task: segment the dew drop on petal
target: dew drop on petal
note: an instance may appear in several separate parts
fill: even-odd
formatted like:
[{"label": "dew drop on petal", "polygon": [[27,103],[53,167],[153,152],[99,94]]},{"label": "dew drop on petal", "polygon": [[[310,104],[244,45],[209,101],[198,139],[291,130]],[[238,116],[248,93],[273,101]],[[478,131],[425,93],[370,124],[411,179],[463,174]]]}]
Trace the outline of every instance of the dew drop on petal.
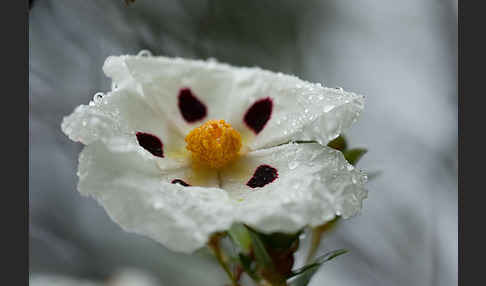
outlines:
[{"label": "dew drop on petal", "polygon": [[99,103],[103,97],[104,95],[104,93],[100,92],[96,93],[93,97],[93,100],[95,103]]},{"label": "dew drop on petal", "polygon": [[269,119],[270,119],[273,107],[273,103],[271,98],[267,97],[259,100],[254,103],[246,112],[243,119],[246,125],[257,134],[262,131]]},{"label": "dew drop on petal", "polygon": [[252,188],[257,188],[262,187],[272,182],[278,178],[278,170],[268,165],[261,165],[255,170],[254,174],[251,179],[247,182],[247,186],[251,187]]},{"label": "dew drop on petal", "polygon": [[292,170],[298,167],[299,163],[296,161],[290,161],[288,164],[289,169]]},{"label": "dew drop on petal", "polygon": [[139,52],[137,55],[137,56],[144,57],[150,57],[152,56],[152,52],[148,50],[145,49],[140,51]]},{"label": "dew drop on petal", "polygon": [[137,132],[136,134],[137,140],[140,146],[155,156],[163,158],[164,157],[163,152],[163,144],[161,140],[156,136],[148,133],[142,132]]}]

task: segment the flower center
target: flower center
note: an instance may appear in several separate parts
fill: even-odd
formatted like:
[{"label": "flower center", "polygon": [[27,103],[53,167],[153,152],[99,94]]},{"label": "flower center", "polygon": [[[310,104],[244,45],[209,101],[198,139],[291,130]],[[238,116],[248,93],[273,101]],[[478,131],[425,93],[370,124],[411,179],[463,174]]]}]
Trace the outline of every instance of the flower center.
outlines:
[{"label": "flower center", "polygon": [[212,168],[219,169],[231,161],[238,157],[239,152],[242,146],[242,140],[239,132],[232,128],[232,126],[223,120],[210,120],[200,126],[194,129],[185,137],[186,144],[186,149],[192,152],[192,156],[195,161],[202,163]]}]

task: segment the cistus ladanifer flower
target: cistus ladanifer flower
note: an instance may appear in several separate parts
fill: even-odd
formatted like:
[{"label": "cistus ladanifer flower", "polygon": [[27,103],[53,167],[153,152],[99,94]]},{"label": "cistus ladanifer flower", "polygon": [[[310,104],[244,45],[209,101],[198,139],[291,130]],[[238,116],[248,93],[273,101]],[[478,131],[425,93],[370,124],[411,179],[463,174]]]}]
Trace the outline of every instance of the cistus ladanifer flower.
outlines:
[{"label": "cistus ladanifer flower", "polygon": [[348,163],[340,152],[325,145],[350,127],[357,119],[363,108],[364,98],[356,94],[303,81],[294,76],[271,72],[255,67],[235,67],[212,60],[207,61],[176,58],[123,55],[108,57],[103,68],[105,74],[112,79],[112,90],[103,95],[97,94],[89,104],[79,106],[62,121],[62,129],[69,138],[85,145],[79,157],[78,178],[78,189],[82,194],[94,197],[105,209],[110,217],[126,230],[150,237],[174,251],[191,252],[205,245],[212,233],[226,230],[235,222],[243,223],[263,233],[282,232],[295,232],[306,226],[317,226],[331,220],[337,215],[347,218],[359,212],[367,192],[364,187],[366,175]]}]

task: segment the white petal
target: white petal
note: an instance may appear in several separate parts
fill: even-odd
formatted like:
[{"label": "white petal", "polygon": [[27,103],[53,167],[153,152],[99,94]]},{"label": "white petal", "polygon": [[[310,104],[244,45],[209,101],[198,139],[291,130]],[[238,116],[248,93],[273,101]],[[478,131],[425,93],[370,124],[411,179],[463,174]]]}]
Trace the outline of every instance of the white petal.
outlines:
[{"label": "white petal", "polygon": [[[314,140],[324,145],[342,133],[354,123],[363,108],[364,100],[362,96],[339,89],[328,88],[301,80],[294,76],[276,73],[256,68],[235,67],[217,62],[160,57],[121,56],[108,58],[104,66],[105,73],[118,85],[123,86],[134,80],[143,94],[151,99],[181,130],[185,134],[195,125],[184,121],[177,106],[177,98],[179,90],[184,87],[190,87],[208,108],[208,116],[204,119],[225,119],[242,132],[250,149],[254,150],[264,147],[268,147],[294,140]],[[246,112],[256,101],[268,97],[273,100],[273,110],[270,118],[263,129],[256,136],[243,121]]]},{"label": "white petal", "polygon": [[[174,251],[191,252],[205,245],[212,233],[226,230],[234,222],[246,223],[263,232],[294,232],[307,225],[316,226],[330,220],[336,215],[341,215],[346,218],[355,214],[360,210],[362,201],[367,194],[363,187],[367,177],[347,163],[340,152],[315,144],[289,144],[250,153],[239,165],[246,168],[247,177],[229,170],[222,173],[223,185],[224,189],[213,187],[185,187],[167,182],[185,176],[187,169],[168,169],[161,171],[157,166],[157,158],[144,156],[135,151],[113,152],[100,142],[86,146],[79,158],[79,180],[78,189],[82,194],[92,196],[104,207],[111,218],[126,230],[150,237]],[[277,180],[261,188],[252,189],[245,186],[255,168],[261,164],[268,164],[278,169],[279,176]]]},{"label": "white petal", "polygon": [[[231,98],[233,74],[224,69],[219,69],[217,64],[198,61],[186,60],[178,58],[172,59],[161,57],[120,56],[122,57],[109,57],[106,61],[103,68],[107,76],[111,77],[116,86],[125,86],[129,83],[135,81],[138,85],[139,90],[156,105],[181,132],[185,134],[208,119],[223,119],[227,117],[227,107]],[[178,96],[181,88],[190,88],[193,93],[207,107],[207,115],[199,121],[193,122],[187,122],[183,117],[178,106]]]},{"label": "white petal", "polygon": [[87,145],[97,141],[101,141],[109,148],[113,151],[138,150],[145,152],[147,156],[154,156],[142,148],[137,141],[136,136],[136,132],[145,132],[157,136],[163,143],[164,154],[179,151],[184,145],[184,140],[182,136],[171,128],[170,124],[160,112],[149,104],[142,95],[132,90],[125,88],[121,88],[108,93],[101,98],[95,99],[87,105],[81,105],[76,108],[72,114],[64,118],[61,126],[64,133],[68,135],[71,140],[80,142]]},{"label": "white petal", "polygon": [[[244,134],[247,139],[247,145],[252,150],[279,145],[291,141],[314,140],[321,144],[325,145],[348,129],[358,118],[364,106],[364,97],[356,94],[337,89],[324,87],[320,84],[315,84],[301,80],[294,76],[271,72],[255,68],[237,68],[232,96],[233,100],[227,108],[231,109],[229,121],[237,130],[246,130]],[[271,116],[261,131],[256,135],[250,131],[242,119],[247,111],[256,101],[268,97],[272,99],[273,105]]]},{"label": "white petal", "polygon": [[[360,211],[363,199],[367,198],[367,191],[363,188],[366,181],[366,175],[352,166],[346,161],[341,152],[318,144],[287,144],[281,146],[250,152],[239,163],[221,174],[223,188],[228,192],[230,197],[239,202],[237,220],[248,224],[263,232],[294,232],[307,225],[316,226],[333,219],[337,214],[347,218],[356,214]],[[258,166],[263,164],[272,166],[278,170],[278,179],[260,188],[250,188],[246,184],[252,176],[254,171]]]},{"label": "white petal", "polygon": [[85,147],[79,158],[79,168],[78,173],[79,179],[78,190],[83,194],[93,196],[105,209],[111,218],[126,230],[147,236],[161,243],[173,251],[191,252],[203,246],[207,241],[211,233],[227,229],[231,223],[231,205],[229,197],[224,190],[217,188],[186,187],[168,182],[183,175],[185,171],[180,169],[167,170],[162,174],[157,167],[154,159],[145,157],[136,152],[113,153],[102,144],[96,143]]}]

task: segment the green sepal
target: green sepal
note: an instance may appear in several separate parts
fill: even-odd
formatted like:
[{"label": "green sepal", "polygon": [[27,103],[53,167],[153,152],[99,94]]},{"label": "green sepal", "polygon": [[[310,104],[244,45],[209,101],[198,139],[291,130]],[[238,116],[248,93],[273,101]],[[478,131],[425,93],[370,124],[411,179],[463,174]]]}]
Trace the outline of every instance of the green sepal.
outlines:
[{"label": "green sepal", "polygon": [[347,150],[343,152],[344,156],[348,162],[352,165],[355,165],[367,151],[367,149],[361,148],[357,148],[353,149]]},{"label": "green sepal", "polygon": [[347,143],[343,135],[341,135],[336,138],[328,143],[327,146],[340,151],[345,151],[347,147]]},{"label": "green sepal", "polygon": [[291,248],[299,238],[299,237],[302,232],[303,231],[297,231],[299,232],[289,234],[285,233],[277,233],[265,234],[259,233],[259,236],[262,241],[267,248],[269,248],[279,250],[285,250]]},{"label": "green sepal", "polygon": [[233,242],[237,245],[244,254],[249,254],[251,250],[251,248],[252,240],[248,229],[243,224],[239,223],[234,223],[227,232],[231,238]]},{"label": "green sepal", "polygon": [[259,265],[264,268],[273,268],[273,265],[272,260],[265,247],[265,245],[261,239],[260,234],[255,231],[249,228],[248,227],[248,232],[251,239],[252,247],[253,245],[253,250],[255,257],[256,260]]}]

